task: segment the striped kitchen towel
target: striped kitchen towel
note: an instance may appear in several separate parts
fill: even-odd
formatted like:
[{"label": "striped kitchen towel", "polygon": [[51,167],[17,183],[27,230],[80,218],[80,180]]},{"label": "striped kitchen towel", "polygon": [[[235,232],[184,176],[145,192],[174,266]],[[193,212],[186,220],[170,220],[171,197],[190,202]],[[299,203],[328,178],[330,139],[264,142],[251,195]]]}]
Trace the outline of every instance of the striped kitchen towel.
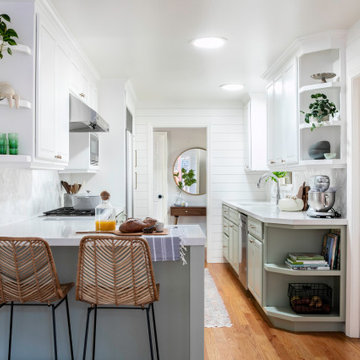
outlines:
[{"label": "striped kitchen towel", "polygon": [[143,236],[148,242],[150,249],[153,262],[170,261],[177,261],[181,259],[184,265],[187,263],[185,257],[186,248],[182,244],[181,236],[173,234],[170,230],[170,234],[165,236],[155,236],[157,235]]}]

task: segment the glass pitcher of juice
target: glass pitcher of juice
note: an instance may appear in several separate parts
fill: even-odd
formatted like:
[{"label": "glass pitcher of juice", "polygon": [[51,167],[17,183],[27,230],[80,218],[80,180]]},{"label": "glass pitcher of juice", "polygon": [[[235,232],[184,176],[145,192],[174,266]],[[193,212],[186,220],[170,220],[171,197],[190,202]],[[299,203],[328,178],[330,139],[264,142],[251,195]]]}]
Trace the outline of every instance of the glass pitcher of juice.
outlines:
[{"label": "glass pitcher of juice", "polygon": [[116,213],[114,207],[110,203],[109,198],[110,200],[110,195],[107,191],[103,191],[100,195],[102,201],[95,209],[95,219],[96,231],[112,231],[116,229]]}]

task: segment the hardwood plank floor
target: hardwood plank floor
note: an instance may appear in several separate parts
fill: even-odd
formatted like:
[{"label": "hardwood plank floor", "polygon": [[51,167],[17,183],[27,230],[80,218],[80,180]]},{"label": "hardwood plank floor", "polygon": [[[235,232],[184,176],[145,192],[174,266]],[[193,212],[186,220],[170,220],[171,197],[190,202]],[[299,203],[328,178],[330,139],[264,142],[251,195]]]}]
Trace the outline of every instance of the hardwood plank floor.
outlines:
[{"label": "hardwood plank floor", "polygon": [[223,299],[230,316],[233,326],[229,328],[205,328],[205,360],[261,360],[299,360],[360,360],[360,339],[351,339],[340,333],[293,333],[273,328],[258,312],[254,304],[255,300],[248,298],[239,283],[225,264],[206,264]]}]

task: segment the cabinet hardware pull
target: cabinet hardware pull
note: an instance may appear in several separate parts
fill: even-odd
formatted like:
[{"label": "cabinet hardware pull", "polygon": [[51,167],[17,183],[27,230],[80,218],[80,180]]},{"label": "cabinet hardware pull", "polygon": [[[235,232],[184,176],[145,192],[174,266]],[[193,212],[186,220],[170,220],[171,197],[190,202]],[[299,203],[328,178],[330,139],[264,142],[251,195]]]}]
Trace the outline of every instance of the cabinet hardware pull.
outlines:
[{"label": "cabinet hardware pull", "polygon": [[287,162],[285,160],[281,160],[282,164],[283,163]]},{"label": "cabinet hardware pull", "polygon": [[81,95],[79,96],[85,98],[85,94],[83,93],[78,94]]},{"label": "cabinet hardware pull", "polygon": [[54,157],[57,159],[62,159],[62,156],[60,155],[55,155]]},{"label": "cabinet hardware pull", "polygon": [[270,164],[275,164],[276,162],[272,160],[270,160]]}]

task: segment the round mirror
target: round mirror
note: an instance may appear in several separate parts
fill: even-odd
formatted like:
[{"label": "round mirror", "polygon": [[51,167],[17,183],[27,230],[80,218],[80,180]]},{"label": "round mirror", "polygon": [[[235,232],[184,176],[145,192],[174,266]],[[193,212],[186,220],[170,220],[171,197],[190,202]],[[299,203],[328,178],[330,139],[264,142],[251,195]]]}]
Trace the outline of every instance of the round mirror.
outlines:
[{"label": "round mirror", "polygon": [[183,152],[179,155],[175,161],[173,169],[173,177],[177,187],[186,193],[192,195],[202,195],[206,193],[206,176],[207,172],[206,167],[206,149],[200,148],[192,148]]}]

